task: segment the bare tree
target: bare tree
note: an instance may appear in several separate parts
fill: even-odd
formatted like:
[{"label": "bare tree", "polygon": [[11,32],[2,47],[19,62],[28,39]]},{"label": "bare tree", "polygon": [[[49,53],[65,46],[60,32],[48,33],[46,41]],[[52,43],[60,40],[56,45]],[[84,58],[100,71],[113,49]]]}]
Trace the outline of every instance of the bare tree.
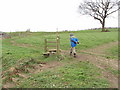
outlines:
[{"label": "bare tree", "polygon": [[93,17],[94,19],[99,20],[102,26],[102,30],[104,33],[105,29],[105,21],[107,17],[120,9],[120,6],[118,9],[118,0],[114,1],[116,0],[93,0],[95,1],[89,0],[87,0],[85,1],[79,5],[79,9],[81,14],[85,15],[89,15]]}]

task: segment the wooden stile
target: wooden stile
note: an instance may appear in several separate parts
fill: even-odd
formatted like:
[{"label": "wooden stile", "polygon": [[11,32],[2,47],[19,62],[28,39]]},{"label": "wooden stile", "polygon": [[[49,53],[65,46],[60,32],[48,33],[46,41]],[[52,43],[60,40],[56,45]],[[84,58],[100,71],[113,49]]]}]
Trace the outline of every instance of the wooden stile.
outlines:
[{"label": "wooden stile", "polygon": [[47,41],[47,43],[58,43],[55,41]]},{"label": "wooden stile", "polygon": [[[48,41],[48,39],[45,39],[45,48],[44,49],[45,49],[45,52],[49,51],[48,47],[55,47],[56,50],[56,52],[58,56],[60,54],[60,37],[58,35],[57,38],[54,38],[56,41]],[[48,45],[48,43],[56,43],[56,45]],[[49,39],[51,39],[50,37]],[[53,39],[53,38],[52,38]]]}]

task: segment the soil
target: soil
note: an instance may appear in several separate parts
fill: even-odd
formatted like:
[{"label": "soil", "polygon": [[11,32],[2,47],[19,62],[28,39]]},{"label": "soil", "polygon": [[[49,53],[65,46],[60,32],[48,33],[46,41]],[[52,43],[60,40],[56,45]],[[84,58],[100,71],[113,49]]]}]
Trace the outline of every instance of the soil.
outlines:
[{"label": "soil", "polygon": [[104,56],[106,54],[105,51],[105,50],[110,48],[114,46],[117,46],[118,44],[118,42],[111,42],[97,47],[95,48],[85,50],[81,50],[80,52],[84,52],[92,54]]},{"label": "soil", "polygon": [[101,57],[105,55],[105,51],[104,53],[105,50],[114,46],[118,45],[118,42],[113,42],[111,43],[110,43],[99,46],[98,47],[86,50],[81,50],[81,52],[85,52],[87,54],[79,54],[77,58],[79,60],[86,60],[90,62],[99,68],[102,69],[102,74],[103,76],[102,77],[106,78],[110,83],[111,84],[111,88],[118,88],[118,75],[114,75],[113,73],[108,70],[108,68],[112,68],[112,70],[118,70],[118,60],[106,59],[108,58],[103,57]]}]

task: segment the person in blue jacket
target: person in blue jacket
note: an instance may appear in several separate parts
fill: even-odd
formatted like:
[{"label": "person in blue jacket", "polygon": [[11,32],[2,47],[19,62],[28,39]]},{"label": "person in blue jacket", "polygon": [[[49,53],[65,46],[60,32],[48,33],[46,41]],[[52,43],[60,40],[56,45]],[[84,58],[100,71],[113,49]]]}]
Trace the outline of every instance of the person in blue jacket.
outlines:
[{"label": "person in blue jacket", "polygon": [[70,55],[72,55],[73,54],[75,58],[76,56],[76,51],[75,46],[76,48],[77,44],[79,44],[78,38],[77,38],[72,34],[74,33],[70,33],[70,44],[71,42]]}]

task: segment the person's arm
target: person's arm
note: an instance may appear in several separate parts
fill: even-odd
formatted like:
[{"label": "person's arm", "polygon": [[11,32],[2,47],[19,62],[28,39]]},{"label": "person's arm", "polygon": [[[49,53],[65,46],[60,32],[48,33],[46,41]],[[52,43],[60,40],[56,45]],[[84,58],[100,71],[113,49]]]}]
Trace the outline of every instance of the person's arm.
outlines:
[{"label": "person's arm", "polygon": [[70,40],[75,43],[77,43],[73,40]]},{"label": "person's arm", "polygon": [[78,44],[73,40],[71,38],[71,42],[75,42],[73,43]]},{"label": "person's arm", "polygon": [[76,44],[79,44],[79,42],[77,38],[76,39]]},{"label": "person's arm", "polygon": [[76,43],[79,44],[79,41]]}]

